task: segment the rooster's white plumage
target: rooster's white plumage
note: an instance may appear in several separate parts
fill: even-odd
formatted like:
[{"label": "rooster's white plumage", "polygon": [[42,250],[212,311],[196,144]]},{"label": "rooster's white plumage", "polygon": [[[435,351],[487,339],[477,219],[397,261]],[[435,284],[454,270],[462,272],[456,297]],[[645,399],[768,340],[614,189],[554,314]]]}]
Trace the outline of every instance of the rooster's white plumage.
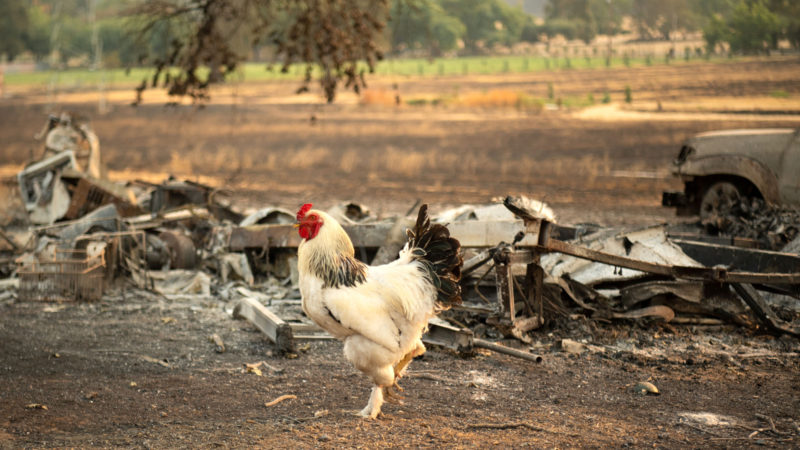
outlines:
[{"label": "rooster's white plumage", "polygon": [[318,325],[343,342],[345,357],[359,370],[368,376],[374,384],[368,404],[359,415],[374,419],[380,412],[385,390],[394,386],[410,361],[426,351],[421,339],[429,320],[438,310],[460,302],[460,269],[462,261],[459,242],[450,236],[446,227],[430,223],[426,204],[421,207],[414,229],[408,231],[409,239],[397,260],[381,266],[368,266],[355,259],[352,242],[336,220],[306,203],[297,214],[298,230],[303,239],[298,250],[299,279],[303,310]]}]

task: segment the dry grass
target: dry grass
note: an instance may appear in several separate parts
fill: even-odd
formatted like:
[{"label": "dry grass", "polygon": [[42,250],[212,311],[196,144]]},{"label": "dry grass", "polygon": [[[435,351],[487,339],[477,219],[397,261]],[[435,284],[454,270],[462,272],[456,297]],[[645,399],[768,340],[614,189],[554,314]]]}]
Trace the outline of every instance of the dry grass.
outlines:
[{"label": "dry grass", "polygon": [[387,90],[379,89],[366,89],[360,94],[359,103],[363,105],[395,106],[397,106],[399,99],[396,93]]},{"label": "dry grass", "polygon": [[544,102],[525,93],[506,89],[496,89],[485,91],[473,91],[462,94],[440,95],[416,95],[401,99],[396,93],[387,90],[371,89],[363,92],[359,102],[363,105],[382,106],[397,106],[402,103],[412,106],[421,106],[430,105],[457,106],[471,108],[512,108],[529,111],[538,111],[543,108]]},{"label": "dry grass", "polygon": [[508,90],[491,90],[486,92],[471,92],[460,96],[455,100],[458,104],[469,107],[521,107],[525,102],[526,95],[520,93]]}]

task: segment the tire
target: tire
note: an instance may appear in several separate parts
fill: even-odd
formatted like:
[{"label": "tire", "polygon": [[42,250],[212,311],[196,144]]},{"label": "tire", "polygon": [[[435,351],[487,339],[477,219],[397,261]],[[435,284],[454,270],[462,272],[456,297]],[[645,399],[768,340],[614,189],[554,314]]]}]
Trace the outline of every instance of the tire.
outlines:
[{"label": "tire", "polygon": [[731,207],[740,201],[742,195],[738,187],[730,182],[716,182],[706,189],[701,198],[699,208],[699,214],[701,221],[711,220],[727,213]]},{"label": "tire", "polygon": [[163,231],[158,237],[168,246],[170,257],[170,268],[175,269],[193,269],[196,265],[196,249],[191,239],[184,235],[177,232],[169,231]]}]

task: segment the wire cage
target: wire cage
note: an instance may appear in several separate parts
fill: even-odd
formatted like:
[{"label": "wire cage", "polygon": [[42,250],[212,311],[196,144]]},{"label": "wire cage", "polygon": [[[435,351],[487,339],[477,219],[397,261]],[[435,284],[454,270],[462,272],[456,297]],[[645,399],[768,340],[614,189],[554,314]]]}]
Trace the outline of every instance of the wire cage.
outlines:
[{"label": "wire cage", "polygon": [[105,285],[104,277],[106,264],[104,253],[94,256],[89,256],[85,250],[55,249],[53,259],[42,261],[18,261],[19,288],[18,293],[18,299],[25,301],[97,301],[102,297]]}]

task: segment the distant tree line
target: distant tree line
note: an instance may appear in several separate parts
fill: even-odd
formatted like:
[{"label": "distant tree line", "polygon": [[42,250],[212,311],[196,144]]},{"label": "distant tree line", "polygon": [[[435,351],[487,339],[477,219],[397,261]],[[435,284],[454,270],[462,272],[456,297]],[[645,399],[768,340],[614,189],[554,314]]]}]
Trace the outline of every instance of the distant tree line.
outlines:
[{"label": "distant tree line", "polygon": [[[132,1],[121,0],[1,0],[0,5],[0,56],[12,61],[22,53],[29,53],[36,61],[46,61],[53,49],[57,49],[58,63],[63,63],[77,57],[89,58],[98,49],[94,43],[101,42],[105,64],[114,67],[135,64],[134,42],[129,32],[128,20],[118,14]],[[94,11],[95,21],[89,15]]]},{"label": "distant tree line", "polygon": [[629,18],[640,39],[646,40],[669,39],[676,33],[702,31],[708,50],[713,52],[720,44],[728,44],[733,52],[750,53],[768,52],[776,48],[780,39],[787,39],[794,48],[800,48],[800,1],[794,0],[550,0],[546,7],[546,21],[531,34],[549,36],[562,35],[569,39],[581,39],[588,43],[599,34],[620,34],[625,19]]},{"label": "distant tree line", "polygon": [[543,19],[526,14],[513,0],[20,0],[1,0],[0,5],[0,57],[11,60],[26,52],[38,61],[61,64],[79,57],[91,64],[101,52],[104,67],[143,65],[158,69],[150,84],[164,86],[175,95],[196,95],[202,97],[208,85],[222,80],[253,54],[264,54],[286,71],[290,64],[306,62],[306,81],[311,80],[314,69],[330,100],[339,83],[357,90],[363,85],[363,61],[370,68],[387,54],[441,55],[490,53],[498,46],[510,47],[521,42],[548,41],[559,36],[591,42],[599,35],[614,35],[633,31],[642,40],[669,40],[682,33],[702,32],[710,53],[724,46],[738,53],[769,53],[784,39],[800,49],[800,0],[548,0]]},{"label": "distant tree line", "polygon": [[[447,53],[473,54],[490,51],[495,45],[509,46],[521,42],[538,42],[559,36],[591,42],[597,35],[615,35],[625,32],[623,26],[628,22],[642,40],[667,40],[682,32],[702,32],[709,50],[713,51],[720,45],[728,44],[733,52],[751,53],[766,52],[776,48],[780,40],[785,39],[795,48],[800,48],[800,0],[551,0],[546,4],[544,21],[538,20],[504,0],[392,0],[381,40],[395,54],[416,50],[438,56]],[[133,39],[130,30],[141,24],[136,18],[122,14],[144,4],[176,5],[199,2],[135,0],[3,0],[0,4],[0,53],[10,60],[27,51],[37,60],[45,60],[56,45],[61,63],[75,57],[94,54],[93,32],[102,44],[104,64],[109,67],[136,65],[144,54],[166,55],[173,39],[181,39],[184,25],[176,13],[174,23],[164,20],[148,25],[148,39]],[[269,5],[292,2],[228,0],[230,4],[259,3]],[[284,13],[271,18],[272,23],[290,19]],[[88,14],[94,1],[96,19],[92,23]],[[271,44],[268,38],[256,43]]]}]

